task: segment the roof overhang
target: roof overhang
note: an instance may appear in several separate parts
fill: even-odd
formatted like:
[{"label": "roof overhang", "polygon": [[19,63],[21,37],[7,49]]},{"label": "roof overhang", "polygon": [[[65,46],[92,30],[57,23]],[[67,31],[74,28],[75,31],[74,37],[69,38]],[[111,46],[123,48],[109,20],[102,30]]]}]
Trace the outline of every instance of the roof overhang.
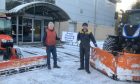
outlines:
[{"label": "roof overhang", "polygon": [[113,3],[120,3],[122,1],[120,0],[107,0]]},{"label": "roof overhang", "polygon": [[136,13],[140,13],[140,9],[133,9],[132,10],[128,10],[125,12],[131,14]]},{"label": "roof overhang", "polygon": [[54,21],[66,21],[70,19],[69,15],[62,9],[54,4],[49,3],[45,2],[37,1],[36,2],[32,2],[20,5],[8,11],[7,14],[12,16],[13,14],[13,16],[16,15],[24,15],[25,13],[34,14],[34,15],[38,14],[43,16],[52,17]]}]

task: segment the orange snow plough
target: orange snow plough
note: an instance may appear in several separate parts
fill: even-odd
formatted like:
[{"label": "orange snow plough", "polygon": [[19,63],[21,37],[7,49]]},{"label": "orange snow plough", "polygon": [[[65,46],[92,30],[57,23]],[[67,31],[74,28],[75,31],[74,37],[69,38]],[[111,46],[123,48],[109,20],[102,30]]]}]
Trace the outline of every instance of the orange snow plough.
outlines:
[{"label": "orange snow plough", "polygon": [[90,61],[91,66],[92,66],[97,69],[104,73],[110,77],[114,78],[112,79],[121,80],[138,81],[140,81],[140,10],[129,10],[122,14],[122,18],[117,30],[118,30],[118,35],[116,36],[111,36],[111,35],[105,40],[103,45],[103,49],[96,48],[92,50],[92,55]]},{"label": "orange snow plough", "polygon": [[92,66],[97,69],[99,70],[110,77],[116,80],[123,80],[136,81],[140,81],[140,54],[132,54],[124,52],[117,52],[119,53],[113,52],[116,54],[114,55],[110,52],[97,48],[93,49],[92,48],[92,53],[90,61],[91,66]]},{"label": "orange snow plough", "polygon": [[10,18],[9,18],[4,14],[0,14],[0,76],[4,76],[20,73],[33,70],[38,68],[42,68],[46,66],[46,62],[47,56],[38,56],[26,57],[22,56],[21,52],[18,48],[14,48],[13,45],[13,38],[10,36],[12,32],[11,31],[11,25]]}]

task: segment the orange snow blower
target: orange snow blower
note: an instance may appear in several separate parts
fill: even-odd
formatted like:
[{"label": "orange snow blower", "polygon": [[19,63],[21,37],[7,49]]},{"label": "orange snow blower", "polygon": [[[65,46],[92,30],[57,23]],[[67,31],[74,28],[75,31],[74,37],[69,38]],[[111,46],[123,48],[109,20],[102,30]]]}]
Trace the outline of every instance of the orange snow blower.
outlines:
[{"label": "orange snow blower", "polygon": [[20,73],[29,71],[40,68],[44,68],[46,66],[46,62],[47,56],[36,56],[26,57],[22,56],[21,51],[19,49],[13,48],[13,38],[10,36],[12,32],[11,31],[11,25],[10,18],[8,18],[5,14],[1,14],[0,12],[0,76],[4,76]]},{"label": "orange snow blower", "polygon": [[117,80],[122,80],[127,81],[125,80],[132,81],[139,81],[140,83],[140,10],[129,10],[125,12],[127,13],[123,13],[122,16],[121,22],[119,23],[118,30],[118,35],[116,36],[108,36],[108,37],[105,41],[103,45],[103,49],[96,48],[92,49],[92,54],[90,61],[91,66],[99,70],[110,77]]}]

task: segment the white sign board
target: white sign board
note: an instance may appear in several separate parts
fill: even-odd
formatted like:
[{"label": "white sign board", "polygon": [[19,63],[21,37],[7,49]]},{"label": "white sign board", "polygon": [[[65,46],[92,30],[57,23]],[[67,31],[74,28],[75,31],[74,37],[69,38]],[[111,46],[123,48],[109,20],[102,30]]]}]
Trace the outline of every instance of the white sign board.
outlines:
[{"label": "white sign board", "polygon": [[77,42],[77,34],[79,33],[71,32],[62,32],[62,41],[67,42]]}]

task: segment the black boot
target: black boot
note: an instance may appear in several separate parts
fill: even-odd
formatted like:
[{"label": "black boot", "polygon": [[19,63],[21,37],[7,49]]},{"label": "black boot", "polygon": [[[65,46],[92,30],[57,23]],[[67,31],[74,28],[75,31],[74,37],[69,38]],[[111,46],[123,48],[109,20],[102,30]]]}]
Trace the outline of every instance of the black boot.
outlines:
[{"label": "black boot", "polygon": [[56,65],[54,65],[54,68],[62,68],[60,66]]},{"label": "black boot", "polygon": [[84,68],[80,68],[82,67],[78,68],[78,70],[84,70]]},{"label": "black boot", "polygon": [[91,73],[90,70],[86,70],[86,71],[89,75]]},{"label": "black boot", "polygon": [[49,70],[51,70],[51,66],[49,65],[47,66]]}]

